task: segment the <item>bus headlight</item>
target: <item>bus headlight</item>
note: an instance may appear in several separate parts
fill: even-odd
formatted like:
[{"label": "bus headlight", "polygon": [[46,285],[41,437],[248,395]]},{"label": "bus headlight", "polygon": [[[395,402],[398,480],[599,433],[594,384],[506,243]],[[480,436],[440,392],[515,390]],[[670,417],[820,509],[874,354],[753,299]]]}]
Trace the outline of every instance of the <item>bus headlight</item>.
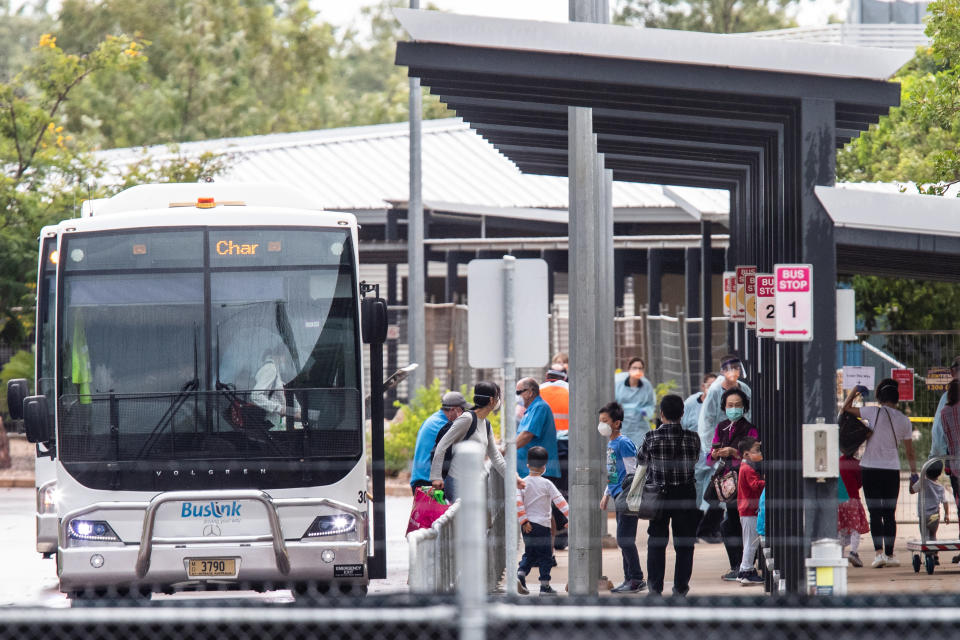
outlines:
[{"label": "bus headlight", "polygon": [[38,513],[45,514],[56,513],[59,494],[55,484],[51,484],[43,487],[39,492],[38,501]]},{"label": "bus headlight", "polygon": [[112,529],[108,523],[104,521],[99,521],[81,520],[77,519],[70,522],[68,526],[68,536],[73,543],[81,545],[88,543],[102,544],[103,543],[116,543],[123,544],[117,535]]},{"label": "bus headlight", "polygon": [[319,516],[312,523],[303,536],[305,538],[312,538],[336,535],[352,532],[356,530],[356,520],[355,516],[349,514],[339,513],[339,514]]}]

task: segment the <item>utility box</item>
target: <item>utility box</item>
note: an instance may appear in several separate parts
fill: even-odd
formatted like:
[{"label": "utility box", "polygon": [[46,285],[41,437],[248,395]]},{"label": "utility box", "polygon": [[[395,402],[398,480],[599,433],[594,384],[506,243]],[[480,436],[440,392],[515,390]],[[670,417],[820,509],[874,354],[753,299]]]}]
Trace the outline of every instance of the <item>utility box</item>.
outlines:
[{"label": "utility box", "polygon": [[811,557],[804,560],[807,571],[807,594],[819,596],[842,596],[847,594],[847,577],[848,559],[842,556],[842,547],[836,539],[822,539],[813,542],[811,546]]},{"label": "utility box", "polygon": [[802,462],[803,478],[835,478],[839,476],[839,429],[837,424],[816,423],[802,425],[802,445],[803,453]]}]

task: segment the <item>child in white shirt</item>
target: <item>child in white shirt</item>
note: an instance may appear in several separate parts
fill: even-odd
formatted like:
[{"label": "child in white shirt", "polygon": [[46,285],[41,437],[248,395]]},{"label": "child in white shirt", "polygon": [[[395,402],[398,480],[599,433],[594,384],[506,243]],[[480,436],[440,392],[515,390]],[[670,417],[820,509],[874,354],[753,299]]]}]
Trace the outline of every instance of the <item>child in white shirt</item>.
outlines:
[{"label": "child in white shirt", "polygon": [[925,526],[928,540],[935,540],[940,520],[940,505],[943,504],[944,510],[944,523],[949,523],[949,508],[944,487],[937,481],[943,470],[943,463],[939,461],[932,463],[927,469],[925,475],[910,486],[910,493],[916,493],[923,492],[923,513],[920,512],[920,500],[917,504],[919,522],[921,528]]},{"label": "child in white shirt", "polygon": [[567,517],[569,514],[568,504],[553,483],[542,476],[548,460],[548,454],[545,448],[536,446],[529,449],[527,457],[528,476],[524,478],[525,487],[517,491],[517,509],[524,545],[524,553],[519,564],[517,574],[519,592],[523,594],[529,593],[526,584],[526,577],[534,567],[539,567],[540,595],[553,595],[557,593],[550,585],[550,575],[554,562],[551,528],[551,502]]}]

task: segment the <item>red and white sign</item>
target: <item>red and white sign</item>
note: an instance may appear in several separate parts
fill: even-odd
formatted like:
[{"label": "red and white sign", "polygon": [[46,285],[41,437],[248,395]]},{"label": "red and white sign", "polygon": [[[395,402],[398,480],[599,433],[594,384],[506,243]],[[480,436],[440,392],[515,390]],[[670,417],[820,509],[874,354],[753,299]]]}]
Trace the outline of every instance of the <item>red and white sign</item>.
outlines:
[{"label": "red and white sign", "polygon": [[731,317],[733,313],[733,308],[736,289],[736,274],[732,271],[724,271],[722,276],[723,288],[723,315],[726,317]]},{"label": "red and white sign", "polygon": [[775,333],[775,278],[773,274],[756,274],[757,334],[762,337],[773,338]]},{"label": "red and white sign", "polygon": [[756,272],[756,267],[744,266],[735,267],[736,281],[735,297],[732,306],[732,319],[737,322],[744,322],[746,319],[746,276],[749,271]]},{"label": "red and white sign", "polygon": [[756,329],[757,325],[757,309],[756,286],[756,267],[751,267],[752,271],[748,270],[745,275],[745,307],[746,329]]},{"label": "red and white sign", "polygon": [[812,302],[813,288],[812,277],[813,273],[812,264],[779,264],[774,266],[775,286],[775,340],[780,341],[813,341],[813,307]]},{"label": "red and white sign", "polygon": [[891,378],[898,383],[899,399],[902,402],[910,402],[914,401],[914,371],[911,367],[904,369],[891,369]]}]

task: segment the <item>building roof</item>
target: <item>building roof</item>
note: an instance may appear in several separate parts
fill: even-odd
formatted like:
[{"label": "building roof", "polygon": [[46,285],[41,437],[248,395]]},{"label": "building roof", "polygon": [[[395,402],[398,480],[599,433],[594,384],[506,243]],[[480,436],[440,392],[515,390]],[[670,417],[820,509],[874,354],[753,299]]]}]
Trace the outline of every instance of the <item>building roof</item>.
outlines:
[{"label": "building roof", "polygon": [[[387,210],[393,204],[405,206],[409,191],[409,124],[405,122],[380,125],[223,139],[180,144],[175,150],[164,146],[107,150],[97,154],[116,172],[146,156],[160,161],[181,155],[194,156],[207,152],[233,155],[229,169],[217,180],[260,183],[273,182],[293,185],[323,204],[324,208],[358,212]],[[525,174],[459,118],[423,121],[423,199],[427,208],[473,215],[512,216],[565,223],[568,194],[567,178]],[[613,201],[618,219],[647,220],[652,222],[697,221],[701,215],[725,216],[730,208],[728,192],[719,190],[614,182]]]},{"label": "building roof", "polygon": [[457,15],[450,13],[397,8],[393,11],[415,42],[455,44],[460,46],[558,54],[573,53],[580,56],[674,64],[680,64],[825,77],[887,80],[912,57],[912,52],[841,47],[826,55],[821,45],[806,42],[780,41],[665,29],[637,28],[581,22],[564,23]]}]

